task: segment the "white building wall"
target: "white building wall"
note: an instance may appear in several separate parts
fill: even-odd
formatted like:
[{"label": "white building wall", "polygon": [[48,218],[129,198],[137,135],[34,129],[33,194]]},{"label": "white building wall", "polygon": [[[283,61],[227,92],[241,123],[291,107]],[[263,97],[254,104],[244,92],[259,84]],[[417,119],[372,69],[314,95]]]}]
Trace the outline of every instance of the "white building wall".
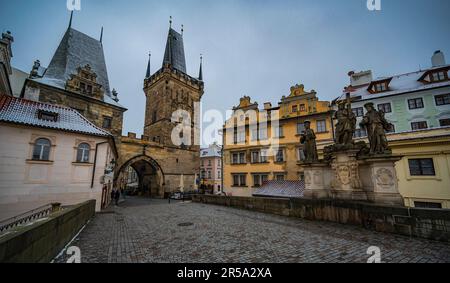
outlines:
[{"label": "white building wall", "polygon": [[[71,205],[95,198],[97,212],[101,209],[102,185],[101,183],[105,168],[113,156],[108,156],[111,152],[109,143],[103,144],[98,147],[97,159],[93,189],[91,185],[96,144],[107,142],[107,138],[89,136],[58,131],[12,125],[0,123],[0,220],[5,219],[53,202],[58,202],[64,205]],[[52,143],[50,158],[51,162],[32,161],[33,142],[40,137],[48,138]],[[88,142],[91,146],[90,159],[88,164],[76,164],[76,146],[82,142]]]}]

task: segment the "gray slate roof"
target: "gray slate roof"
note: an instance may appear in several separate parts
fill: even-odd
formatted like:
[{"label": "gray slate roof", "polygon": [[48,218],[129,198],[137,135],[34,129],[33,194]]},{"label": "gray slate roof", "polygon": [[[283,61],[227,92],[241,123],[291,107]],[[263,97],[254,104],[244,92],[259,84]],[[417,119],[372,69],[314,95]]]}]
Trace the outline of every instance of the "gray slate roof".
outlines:
[{"label": "gray slate roof", "polygon": [[163,64],[169,64],[177,70],[187,74],[186,67],[186,63],[184,49],[183,36],[171,28],[170,29],[168,35]]},{"label": "gray slate roof", "polygon": [[86,66],[88,63],[97,76],[97,82],[102,85],[105,95],[104,102],[123,108],[123,106],[111,99],[111,93],[102,42],[72,28],[68,28],[59,45],[53,57],[42,78],[37,78],[32,80],[61,89],[65,89],[66,82],[72,74],[77,74],[77,68]]},{"label": "gray slate roof", "polygon": [[255,190],[252,196],[259,197],[268,197],[289,198],[302,198],[305,189],[305,185],[304,181],[266,181],[262,187]]},{"label": "gray slate roof", "polygon": [[[112,135],[96,126],[75,110],[70,108],[49,104],[42,103],[14,97],[3,95],[0,98],[0,121],[44,128],[52,129],[98,136],[110,136]],[[39,119],[38,116],[39,111],[44,111],[58,114],[57,122]]]}]

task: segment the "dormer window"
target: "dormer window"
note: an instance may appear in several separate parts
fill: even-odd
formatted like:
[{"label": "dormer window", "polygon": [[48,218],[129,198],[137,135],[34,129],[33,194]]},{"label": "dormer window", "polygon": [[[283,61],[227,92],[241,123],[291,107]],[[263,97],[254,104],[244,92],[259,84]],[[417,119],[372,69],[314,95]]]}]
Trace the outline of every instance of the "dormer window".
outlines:
[{"label": "dormer window", "polygon": [[389,90],[389,85],[392,79],[393,78],[388,78],[390,79],[386,79],[375,81],[374,81],[369,85],[368,90],[371,93],[378,93],[385,92]]},{"label": "dormer window", "polygon": [[58,113],[42,110],[38,110],[38,119],[46,121],[57,122],[59,114]]},{"label": "dormer window", "polygon": [[292,113],[297,113],[298,111],[298,105],[293,105],[292,108]]},{"label": "dormer window", "polygon": [[431,73],[431,81],[434,82],[439,82],[444,81],[448,79],[446,75],[447,75],[447,73],[443,71],[438,71],[440,72],[435,72]]},{"label": "dormer window", "polygon": [[448,81],[449,79],[448,72],[450,68],[450,67],[442,67],[444,68],[435,69],[427,71],[420,77],[418,81],[419,81],[426,84],[429,83],[435,83],[439,82]]},{"label": "dormer window", "polygon": [[375,92],[383,92],[387,90],[387,87],[385,83],[377,83],[379,84],[375,84]]}]

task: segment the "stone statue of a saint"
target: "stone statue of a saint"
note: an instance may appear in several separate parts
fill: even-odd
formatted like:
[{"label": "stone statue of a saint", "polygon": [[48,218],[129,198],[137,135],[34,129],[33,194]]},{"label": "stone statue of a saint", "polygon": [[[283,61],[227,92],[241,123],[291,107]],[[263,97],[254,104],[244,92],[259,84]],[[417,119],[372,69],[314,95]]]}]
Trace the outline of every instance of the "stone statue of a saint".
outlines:
[{"label": "stone statue of a saint", "polygon": [[366,108],[367,112],[360,124],[361,127],[367,130],[368,137],[370,145],[370,154],[384,154],[390,152],[386,136],[386,132],[391,130],[392,126],[385,118],[384,112],[375,110],[373,103],[367,103],[364,107]]},{"label": "stone statue of a saint", "polygon": [[304,163],[305,162],[314,162],[318,161],[318,157],[316,140],[316,136],[314,132],[315,131],[311,129],[311,124],[308,120],[304,122],[305,130],[301,136],[300,142],[304,145],[304,149],[303,149],[305,157]]},{"label": "stone statue of a saint", "polygon": [[352,144],[353,138],[356,128],[356,116],[353,112],[351,108],[351,104],[343,102],[338,105],[338,111],[336,112],[334,117],[337,121],[335,132],[335,143],[341,145],[348,145]]}]

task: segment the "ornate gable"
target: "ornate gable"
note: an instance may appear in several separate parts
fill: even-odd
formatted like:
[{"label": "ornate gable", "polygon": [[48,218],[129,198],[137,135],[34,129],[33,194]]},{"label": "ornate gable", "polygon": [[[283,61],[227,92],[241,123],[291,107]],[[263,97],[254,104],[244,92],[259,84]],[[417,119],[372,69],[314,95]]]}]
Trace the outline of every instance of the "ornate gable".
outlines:
[{"label": "ornate gable", "polygon": [[97,75],[91,68],[89,64],[88,64],[83,67],[77,67],[77,74],[72,74],[66,83],[66,90],[74,92],[101,100],[103,100],[104,96],[104,91],[101,84],[97,83]]}]

